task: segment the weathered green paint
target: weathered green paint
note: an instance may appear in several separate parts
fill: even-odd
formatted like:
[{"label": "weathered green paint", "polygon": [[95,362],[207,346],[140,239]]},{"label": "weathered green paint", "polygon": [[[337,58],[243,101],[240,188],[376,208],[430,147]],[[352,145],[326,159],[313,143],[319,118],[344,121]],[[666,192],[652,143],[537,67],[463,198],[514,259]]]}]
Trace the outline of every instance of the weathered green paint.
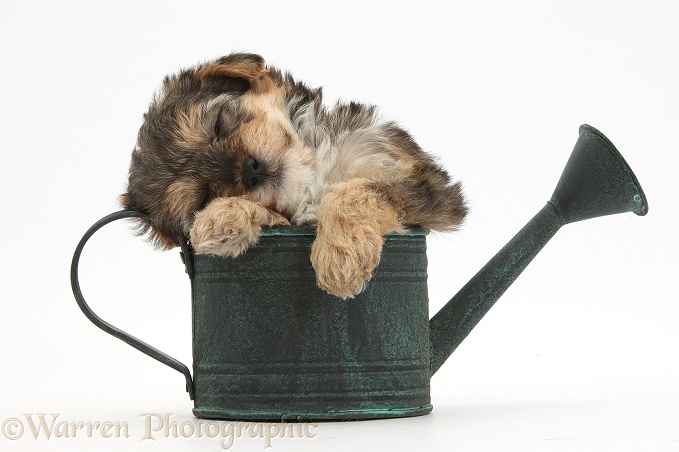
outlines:
[{"label": "weathered green paint", "polygon": [[416,230],[406,235],[388,234],[380,263],[365,291],[353,300],[343,301],[318,289],[308,255],[315,235],[313,229],[294,226],[265,230],[258,244],[236,259],[193,254],[188,245],[182,245],[182,256],[191,280],[193,311],[193,379],[186,365],[98,318],[85,302],[78,283],[78,262],[85,243],[99,228],[117,219],[148,216],[138,212],[121,211],[104,217],[90,228],[76,247],[71,268],[71,281],[76,301],[87,317],[98,327],[185,375],[190,397],[195,400],[194,414],[203,418],[273,420],[288,419],[334,420],[383,418],[421,415],[431,411],[429,379],[551,238],[566,223],[628,211],[644,216],[648,210],[647,200],[634,174],[614,146],[598,130],[582,125],[579,138],[552,197],[545,207],[429,321],[428,317],[426,233]]},{"label": "weathered green paint", "polygon": [[277,228],[263,234],[257,245],[235,259],[207,255],[193,256],[195,276],[192,281],[193,299],[193,361],[196,395],[194,412],[198,417],[252,419],[308,418],[329,419],[394,417],[423,414],[431,410],[429,384],[430,371],[429,350],[426,238],[423,233],[387,236],[380,263],[365,291],[352,300],[342,300],[318,289],[308,252],[315,237],[313,229],[303,228]]}]

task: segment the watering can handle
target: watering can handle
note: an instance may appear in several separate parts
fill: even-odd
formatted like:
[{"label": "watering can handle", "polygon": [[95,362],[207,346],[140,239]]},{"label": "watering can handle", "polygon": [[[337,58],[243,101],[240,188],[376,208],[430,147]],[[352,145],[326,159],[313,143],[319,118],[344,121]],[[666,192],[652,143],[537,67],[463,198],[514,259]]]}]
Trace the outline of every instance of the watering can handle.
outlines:
[{"label": "watering can handle", "polygon": [[78,276],[78,267],[81,254],[86,243],[94,233],[104,226],[119,219],[132,218],[150,219],[149,215],[137,211],[123,210],[105,216],[89,228],[80,241],[75,250],[71,267],[71,283],[76,302],[87,318],[98,327],[109,334],[121,340],[151,357],[183,374],[186,380],[186,388],[192,401],[194,397],[194,387],[190,371],[183,363],[123,331],[104,321],[93,312],[86,302],[80,288]]}]

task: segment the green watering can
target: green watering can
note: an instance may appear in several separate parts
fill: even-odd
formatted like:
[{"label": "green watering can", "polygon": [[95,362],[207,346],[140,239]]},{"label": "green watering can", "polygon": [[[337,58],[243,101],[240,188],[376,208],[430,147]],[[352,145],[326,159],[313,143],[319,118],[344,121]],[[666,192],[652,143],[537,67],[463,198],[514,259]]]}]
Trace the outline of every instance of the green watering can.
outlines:
[{"label": "green watering can", "polygon": [[121,211],[102,218],[87,231],[75,250],[71,270],[71,282],[76,301],[88,319],[103,330],[185,375],[187,392],[194,401],[193,413],[200,418],[250,420],[337,420],[386,418],[422,415],[431,411],[430,378],[549,240],[565,224],[600,216],[628,212],[644,216],[648,210],[646,198],[633,172],[611,142],[596,129],[583,124],[577,142],[551,200],[430,320],[428,310],[426,232],[416,229],[404,235],[387,234],[381,260],[365,291],[351,300],[343,301],[318,289],[308,254],[315,235],[313,228],[294,226],[265,229],[258,243],[236,258],[194,254],[188,244],[183,244],[181,255],[191,282],[193,327],[193,377],[186,365],[100,319],[85,302],[78,282],[78,263],[85,243],[100,227],[121,218],[150,218],[141,212]]}]

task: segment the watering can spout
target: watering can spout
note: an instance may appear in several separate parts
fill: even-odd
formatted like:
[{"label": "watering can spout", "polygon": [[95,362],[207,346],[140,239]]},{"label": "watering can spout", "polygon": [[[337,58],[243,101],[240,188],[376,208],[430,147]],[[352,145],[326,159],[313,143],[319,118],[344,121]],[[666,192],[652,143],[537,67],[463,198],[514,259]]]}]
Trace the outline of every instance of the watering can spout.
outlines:
[{"label": "watering can spout", "polygon": [[430,320],[431,362],[431,375],[435,373],[481,319],[547,243],[563,225],[573,222],[617,213],[632,212],[638,215],[645,215],[648,210],[647,200],[636,177],[617,149],[602,133],[590,126],[582,125],[578,139],[550,201]]}]

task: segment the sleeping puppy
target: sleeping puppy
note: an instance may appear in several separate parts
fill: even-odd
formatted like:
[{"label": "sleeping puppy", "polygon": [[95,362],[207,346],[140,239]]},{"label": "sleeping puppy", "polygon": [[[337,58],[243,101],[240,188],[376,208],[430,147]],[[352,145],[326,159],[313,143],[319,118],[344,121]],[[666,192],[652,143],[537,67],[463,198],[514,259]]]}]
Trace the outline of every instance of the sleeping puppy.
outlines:
[{"label": "sleeping puppy", "polygon": [[353,102],[341,103],[330,109],[323,106],[321,89],[311,89],[273,67],[267,67],[260,55],[235,53],[166,77],[143,120],[131,161],[127,191],[121,198],[122,207],[150,214],[152,220],[139,220],[140,234],[147,234],[159,248],[169,249],[188,239],[197,254],[238,255],[258,239],[262,226],[297,224],[316,226],[317,234],[310,253],[319,288],[346,300],[361,292],[380,259],[384,233],[403,233],[414,224],[428,230],[453,231],[462,223],[467,211],[460,184],[451,182],[449,175],[415,143],[411,136],[392,122],[381,121],[375,107]]}]

